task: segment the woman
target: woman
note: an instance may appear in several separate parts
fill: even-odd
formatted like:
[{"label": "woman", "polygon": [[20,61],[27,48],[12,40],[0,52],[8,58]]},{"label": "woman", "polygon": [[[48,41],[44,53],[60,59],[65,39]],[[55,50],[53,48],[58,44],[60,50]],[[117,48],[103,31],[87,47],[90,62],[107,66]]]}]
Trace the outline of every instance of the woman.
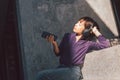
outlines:
[{"label": "woman", "polygon": [[[46,38],[50,43],[52,43],[56,56],[59,56],[60,58],[59,60],[60,64],[56,69],[48,70],[47,70],[40,72],[37,78],[37,80],[81,80],[82,78],[82,74],[81,70],[83,66],[86,53],[90,52],[92,50],[98,50],[109,47],[110,46],[108,41],[105,38],[99,31],[99,28],[97,24],[92,18],[88,17],[82,17],[75,25],[73,29],[73,33],[66,33],[63,38],[59,46],[58,45],[56,41],[54,41],[54,37],[51,35]],[[98,40],[98,42],[92,41],[92,40],[95,36]]]}]

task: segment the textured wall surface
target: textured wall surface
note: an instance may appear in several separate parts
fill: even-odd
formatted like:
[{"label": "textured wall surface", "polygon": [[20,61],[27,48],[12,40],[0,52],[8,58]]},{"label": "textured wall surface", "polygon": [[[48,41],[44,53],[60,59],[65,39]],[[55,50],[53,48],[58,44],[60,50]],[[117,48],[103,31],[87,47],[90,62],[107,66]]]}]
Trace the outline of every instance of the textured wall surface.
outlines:
[{"label": "textured wall surface", "polygon": [[65,32],[71,32],[74,25],[80,17],[85,16],[89,16],[96,20],[100,26],[101,30],[102,33],[108,38],[112,38],[118,34],[114,32],[117,32],[115,23],[111,7],[110,2],[110,0],[102,1],[104,0],[18,0],[17,3],[18,16],[19,26],[20,37],[22,50],[22,54],[23,64],[25,76],[25,80],[34,80],[37,73],[42,70],[56,67],[58,64],[58,58],[56,58],[52,50],[52,46],[43,39],[41,37],[41,31],[43,30],[48,31],[57,35],[58,37],[58,41],[59,43],[62,37]]},{"label": "textured wall surface", "polygon": [[111,47],[103,50],[97,51],[92,52],[87,54],[83,70],[84,79],[82,80],[120,80],[120,75],[119,77],[120,71],[120,63],[119,65],[120,61],[120,45],[116,45],[118,46]]}]

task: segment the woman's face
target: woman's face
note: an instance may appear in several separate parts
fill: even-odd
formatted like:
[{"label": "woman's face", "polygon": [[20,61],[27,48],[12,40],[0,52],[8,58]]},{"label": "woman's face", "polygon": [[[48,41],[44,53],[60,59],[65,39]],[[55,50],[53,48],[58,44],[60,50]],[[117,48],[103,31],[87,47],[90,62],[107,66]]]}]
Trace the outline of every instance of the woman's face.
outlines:
[{"label": "woman's face", "polygon": [[85,29],[85,23],[86,21],[82,19],[80,20],[74,25],[73,32],[77,33],[77,34],[81,35],[82,33]]}]

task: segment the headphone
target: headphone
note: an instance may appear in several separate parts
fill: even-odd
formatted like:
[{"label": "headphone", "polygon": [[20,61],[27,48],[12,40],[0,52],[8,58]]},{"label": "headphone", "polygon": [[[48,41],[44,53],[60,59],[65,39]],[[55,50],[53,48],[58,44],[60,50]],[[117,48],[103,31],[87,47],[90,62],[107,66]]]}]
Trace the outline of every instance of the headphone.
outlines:
[{"label": "headphone", "polygon": [[83,34],[84,37],[86,37],[90,36],[93,26],[93,24],[90,24],[88,29],[85,29],[82,34]]}]

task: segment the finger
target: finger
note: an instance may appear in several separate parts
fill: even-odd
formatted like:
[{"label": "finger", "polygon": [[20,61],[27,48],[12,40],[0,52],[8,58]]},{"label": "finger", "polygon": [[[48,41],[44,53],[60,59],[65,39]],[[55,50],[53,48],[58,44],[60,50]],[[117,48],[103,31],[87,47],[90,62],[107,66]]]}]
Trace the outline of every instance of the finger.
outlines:
[{"label": "finger", "polygon": [[52,36],[52,40],[54,41],[54,36]]},{"label": "finger", "polygon": [[50,39],[54,39],[54,36],[52,35],[50,35]]},{"label": "finger", "polygon": [[51,40],[51,34],[49,37],[49,40]]},{"label": "finger", "polygon": [[53,36],[51,35],[48,37],[51,38]]},{"label": "finger", "polygon": [[98,29],[95,27],[91,30],[94,31]]},{"label": "finger", "polygon": [[49,36],[46,36],[46,40],[49,40]]},{"label": "finger", "polygon": [[52,34],[51,38],[54,39],[54,36]]},{"label": "finger", "polygon": [[51,42],[52,42],[52,36],[51,34],[48,38],[48,41]]}]

